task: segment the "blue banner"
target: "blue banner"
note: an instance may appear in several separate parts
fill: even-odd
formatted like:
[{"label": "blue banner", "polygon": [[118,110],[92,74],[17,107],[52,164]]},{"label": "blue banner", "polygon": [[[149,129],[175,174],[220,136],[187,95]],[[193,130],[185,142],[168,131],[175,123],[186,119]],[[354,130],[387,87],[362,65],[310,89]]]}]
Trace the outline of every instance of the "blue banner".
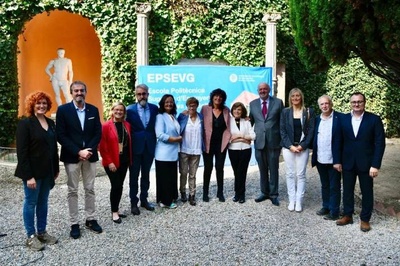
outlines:
[{"label": "blue banner", "polygon": [[196,97],[200,103],[199,107],[209,103],[209,95],[211,91],[217,88],[223,89],[227,95],[226,105],[230,108],[233,103],[240,101],[248,108],[249,102],[258,97],[257,87],[260,82],[265,82],[272,87],[272,68],[260,67],[217,66],[178,65],[174,66],[139,66],[138,73],[138,84],[145,83],[149,88],[149,102],[159,105],[158,103],[164,94],[173,94],[178,108],[178,113],[186,109],[186,100],[190,97]]}]

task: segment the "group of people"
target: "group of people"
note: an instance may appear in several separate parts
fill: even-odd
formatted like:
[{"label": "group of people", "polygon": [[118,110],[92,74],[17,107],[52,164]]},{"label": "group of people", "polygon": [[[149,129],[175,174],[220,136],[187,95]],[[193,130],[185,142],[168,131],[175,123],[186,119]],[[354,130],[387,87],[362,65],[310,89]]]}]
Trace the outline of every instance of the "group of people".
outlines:
[{"label": "group of people", "polygon": [[[341,225],[353,223],[354,201],[354,186],[358,175],[362,194],[361,230],[368,231],[373,205],[373,180],[378,174],[385,147],[385,136],[381,118],[365,110],[366,97],[360,93],[354,93],[351,98],[352,111],[346,115],[333,111],[332,99],[326,95],[319,97],[318,103],[322,113],[318,117],[312,108],[305,107],[303,93],[298,87],[289,92],[289,107],[285,108],[281,99],[270,96],[270,86],[263,82],[258,85],[259,97],[251,102],[249,114],[242,102],[235,102],[230,109],[226,106],[227,94],[220,88],[211,91],[209,101],[198,113],[199,101],[192,96],[186,100],[187,109],[178,115],[173,94],[165,94],[161,99],[158,106],[148,102],[149,88],[144,84],[137,85],[135,89],[136,103],[126,107],[122,102],[117,102],[111,107],[109,120],[101,124],[98,109],[85,101],[87,90],[85,83],[76,80],[70,86],[72,101],[57,107],[56,124],[44,114],[51,109],[52,101],[46,93],[36,91],[26,98],[26,118],[19,121],[17,129],[17,149],[18,163],[15,174],[23,180],[25,195],[23,209],[24,224],[28,238],[25,244],[33,250],[42,250],[46,244],[56,244],[58,239],[46,232],[49,193],[59,174],[59,158],[64,164],[68,180],[68,204],[71,228],[70,236],[75,239],[80,237],[78,198],[79,181],[81,176],[85,194],[85,227],[96,233],[101,233],[102,229],[95,218],[95,196],[94,185],[99,151],[103,165],[111,184],[110,197],[112,221],[118,224],[127,216],[119,209],[125,178],[129,168],[129,192],[132,215],[140,215],[139,206],[149,211],[156,209],[148,200],[150,170],[154,159],[156,178],[156,202],[160,207],[174,209],[180,193],[180,200],[196,206],[196,174],[202,154],[204,163],[203,190],[203,202],[210,202],[210,181],[213,167],[216,173],[218,201],[224,202],[224,164],[228,152],[234,174],[234,202],[245,203],[246,177],[254,140],[255,155],[260,171],[260,194],[254,201],[261,202],[270,199],[273,205],[279,206],[279,160],[281,149],[285,161],[289,211],[302,212],[306,181],[306,168],[309,157],[309,148],[313,149],[312,165],[317,167],[321,179],[322,195],[322,209],[316,213]],[[339,220],[342,173],[343,177],[343,194],[344,216]],[[61,145],[60,159],[58,156],[57,142]],[[180,175],[178,188],[178,170]]]}]

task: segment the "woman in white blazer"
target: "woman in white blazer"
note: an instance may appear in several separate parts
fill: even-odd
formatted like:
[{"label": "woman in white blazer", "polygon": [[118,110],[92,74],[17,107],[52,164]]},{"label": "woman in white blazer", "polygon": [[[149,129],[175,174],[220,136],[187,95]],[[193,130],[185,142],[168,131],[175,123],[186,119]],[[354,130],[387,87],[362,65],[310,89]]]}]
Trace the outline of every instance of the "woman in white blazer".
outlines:
[{"label": "woman in white blazer", "polygon": [[177,167],[179,148],[179,144],[182,140],[180,133],[180,126],[176,118],[177,108],[173,96],[169,94],[165,94],[161,99],[159,103],[159,113],[156,118],[155,128],[157,140],[155,151],[156,190],[156,198],[157,202],[162,207],[173,209],[178,206],[174,203],[178,197]]},{"label": "woman in white blazer", "polygon": [[233,198],[234,202],[245,203],[245,189],[248,166],[251,158],[251,143],[255,138],[255,133],[250,121],[246,120],[247,115],[247,111],[244,105],[239,102],[233,104],[231,111],[232,117],[230,125],[230,130],[232,134],[228,148],[229,156],[234,173],[234,185],[235,195]]}]

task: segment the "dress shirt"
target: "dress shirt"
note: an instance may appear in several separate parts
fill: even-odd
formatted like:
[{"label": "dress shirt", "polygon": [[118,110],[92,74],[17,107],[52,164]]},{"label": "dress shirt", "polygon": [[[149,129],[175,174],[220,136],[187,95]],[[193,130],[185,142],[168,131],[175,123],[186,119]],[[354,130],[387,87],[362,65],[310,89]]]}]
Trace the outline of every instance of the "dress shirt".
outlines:
[{"label": "dress shirt", "polygon": [[317,153],[317,161],[322,164],[332,164],[333,162],[332,149],[332,137],[333,115],[333,111],[328,118],[323,117],[321,113],[320,120],[321,118],[319,125],[317,134],[317,144],[318,148]]},{"label": "dress shirt", "polygon": [[202,133],[201,122],[198,115],[197,114],[196,120],[192,121],[189,116],[183,135],[184,136],[182,141],[181,152],[191,155],[201,155],[202,153]]},{"label": "dress shirt", "polygon": [[149,105],[146,103],[145,107],[143,107],[139,104],[137,104],[138,108],[138,113],[140,118],[142,122],[144,127],[146,128],[148,124],[150,117],[150,112]]},{"label": "dress shirt", "polygon": [[357,118],[355,117],[354,116],[353,111],[351,111],[351,115],[352,119],[351,121],[353,129],[354,135],[356,138],[358,133],[358,132],[361,122],[363,118],[364,112],[363,112],[361,116]]},{"label": "dress shirt", "polygon": [[79,107],[75,105],[75,102],[73,102],[74,105],[80,122],[82,130],[84,130],[85,113],[85,110],[86,106],[84,103],[84,107],[81,109],[77,108]]}]

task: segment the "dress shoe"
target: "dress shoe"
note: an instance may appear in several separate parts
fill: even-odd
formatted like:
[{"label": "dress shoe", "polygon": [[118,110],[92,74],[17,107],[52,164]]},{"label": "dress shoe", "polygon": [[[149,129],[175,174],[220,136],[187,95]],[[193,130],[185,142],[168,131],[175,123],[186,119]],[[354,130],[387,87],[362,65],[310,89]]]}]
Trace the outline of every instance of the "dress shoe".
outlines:
[{"label": "dress shoe", "polygon": [[119,213],[119,217],[122,218],[127,218],[127,215]]},{"label": "dress shoe", "polygon": [[258,203],[266,200],[269,199],[269,196],[263,195],[264,194],[261,195],[255,199],[255,203],[256,201]]},{"label": "dress shoe", "polygon": [[352,216],[343,216],[342,218],[336,221],[336,224],[339,226],[343,226],[349,224],[353,224],[353,220]]},{"label": "dress shoe", "polygon": [[113,218],[113,222],[118,224],[122,223],[122,220],[119,216],[119,218],[115,220]]},{"label": "dress shoe", "polygon": [[183,202],[187,202],[188,198],[187,200],[187,196],[185,192],[184,192],[182,193],[181,194],[181,201]]},{"label": "dress shoe", "polygon": [[209,196],[205,194],[203,194],[203,201],[205,202],[209,202]]},{"label": "dress shoe", "polygon": [[233,202],[238,202],[239,200],[240,199],[236,196],[235,195],[232,199]]},{"label": "dress shoe", "polygon": [[189,204],[193,206],[196,206],[196,202],[194,194],[193,196],[189,195]]},{"label": "dress shoe", "polygon": [[239,203],[241,204],[245,203],[245,198],[243,197],[239,199]]},{"label": "dress shoe", "polygon": [[295,203],[296,202],[293,201],[289,202],[288,209],[291,213],[292,212],[295,210]]},{"label": "dress shoe", "polygon": [[139,205],[149,211],[154,211],[155,209],[153,205],[148,202],[144,202]]},{"label": "dress shoe", "polygon": [[102,233],[103,232],[102,227],[98,224],[97,220],[86,220],[85,224],[86,228],[87,228],[92,231],[98,234]]},{"label": "dress shoe", "polygon": [[339,216],[337,215],[333,215],[329,214],[325,216],[324,215],[324,220],[328,220],[335,221],[339,219]]},{"label": "dress shoe", "polygon": [[75,224],[71,225],[71,227],[70,236],[74,239],[78,239],[81,235],[80,231],[80,227],[79,224]]},{"label": "dress shoe", "polygon": [[278,206],[280,205],[280,203],[278,199],[279,198],[272,198],[270,199],[273,205]]},{"label": "dress shoe", "polygon": [[140,215],[140,211],[137,205],[132,205],[131,208],[131,213],[134,215]]},{"label": "dress shoe", "polygon": [[360,230],[364,232],[367,232],[371,230],[371,228],[370,223],[365,221],[361,221],[360,224]]},{"label": "dress shoe", "polygon": [[330,213],[329,209],[325,208],[321,208],[320,210],[315,213],[320,216],[328,215]]}]

